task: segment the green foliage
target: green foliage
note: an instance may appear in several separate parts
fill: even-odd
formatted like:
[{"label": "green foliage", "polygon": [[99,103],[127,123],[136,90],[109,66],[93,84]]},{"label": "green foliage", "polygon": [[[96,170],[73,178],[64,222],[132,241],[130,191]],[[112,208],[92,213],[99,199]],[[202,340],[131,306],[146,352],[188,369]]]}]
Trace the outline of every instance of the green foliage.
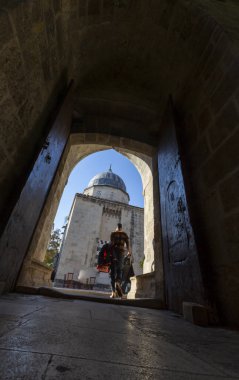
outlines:
[{"label": "green foliage", "polygon": [[52,267],[54,258],[57,253],[59,253],[62,239],[61,234],[61,230],[59,229],[54,230],[54,225],[53,227],[50,239],[45,257],[44,262],[47,266]]},{"label": "green foliage", "polygon": [[140,260],[139,264],[140,268],[143,268],[145,257],[141,260]]}]

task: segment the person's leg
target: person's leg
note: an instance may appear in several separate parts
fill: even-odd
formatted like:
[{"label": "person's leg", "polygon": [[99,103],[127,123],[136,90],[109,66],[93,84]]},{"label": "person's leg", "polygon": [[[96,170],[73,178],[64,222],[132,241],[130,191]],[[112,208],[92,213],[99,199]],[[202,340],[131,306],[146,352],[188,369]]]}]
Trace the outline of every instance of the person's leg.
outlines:
[{"label": "person's leg", "polygon": [[131,281],[129,280],[128,284],[127,282],[126,293],[129,293],[131,289]]},{"label": "person's leg", "polygon": [[122,279],[123,261],[124,258],[123,253],[122,255],[120,251],[118,254],[118,257],[116,271],[116,290],[119,296],[119,297],[123,297],[123,292],[121,286]]},{"label": "person's leg", "polygon": [[124,257],[123,252],[122,254],[119,250],[118,254],[117,259],[116,278],[116,281],[120,283],[121,285],[122,279],[123,265]]},{"label": "person's leg", "polygon": [[111,268],[111,281],[112,293],[111,297],[115,297],[116,295],[116,283],[117,265],[117,249],[115,248],[114,247],[112,251]]},{"label": "person's leg", "polygon": [[112,292],[115,292],[115,287],[116,271],[116,261],[113,261],[111,265],[110,275],[111,279],[111,282]]}]

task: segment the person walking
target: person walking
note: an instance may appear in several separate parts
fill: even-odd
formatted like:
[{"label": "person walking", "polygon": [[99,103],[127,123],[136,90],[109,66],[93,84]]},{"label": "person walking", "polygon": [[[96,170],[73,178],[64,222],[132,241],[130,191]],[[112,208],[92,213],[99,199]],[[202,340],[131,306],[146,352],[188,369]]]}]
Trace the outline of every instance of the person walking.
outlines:
[{"label": "person walking", "polygon": [[125,246],[128,252],[130,252],[129,242],[129,238],[126,232],[123,231],[122,224],[119,222],[115,231],[111,233],[110,241],[113,248],[113,252],[111,270],[111,275],[112,291],[111,298],[116,298],[116,292],[118,293],[119,297],[123,297],[123,292],[121,287],[122,277],[123,266],[125,254]]}]

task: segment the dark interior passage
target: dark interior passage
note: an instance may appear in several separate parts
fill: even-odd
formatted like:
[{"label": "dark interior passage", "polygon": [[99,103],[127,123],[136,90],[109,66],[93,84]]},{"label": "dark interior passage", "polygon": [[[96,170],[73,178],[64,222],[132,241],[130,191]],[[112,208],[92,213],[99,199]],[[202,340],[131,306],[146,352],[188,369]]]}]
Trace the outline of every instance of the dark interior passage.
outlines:
[{"label": "dark interior passage", "polygon": [[[185,185],[198,252],[198,261],[205,286],[222,322],[232,326],[238,325],[239,261],[238,257],[239,215],[238,176],[239,164],[238,148],[239,136],[239,83],[238,32],[239,7],[236,1],[197,0],[190,2],[183,0],[148,1],[144,0],[34,1],[1,1],[0,18],[0,148],[1,235],[0,248],[0,282],[2,291],[13,290],[37,228],[37,223],[46,211],[46,202],[50,202],[51,190],[61,171],[61,165],[73,138],[78,139],[77,144],[103,144],[107,135],[107,146],[126,148],[125,139],[131,140],[131,150],[145,154],[141,144],[146,144],[156,150],[160,146],[163,117],[170,94],[173,101],[173,111]],[[155,251],[161,252],[161,221],[160,215],[154,225],[160,241],[155,241]],[[163,286],[155,276],[155,292]],[[67,90],[72,79],[74,83],[67,95]],[[155,184],[154,200],[158,190]]]}]

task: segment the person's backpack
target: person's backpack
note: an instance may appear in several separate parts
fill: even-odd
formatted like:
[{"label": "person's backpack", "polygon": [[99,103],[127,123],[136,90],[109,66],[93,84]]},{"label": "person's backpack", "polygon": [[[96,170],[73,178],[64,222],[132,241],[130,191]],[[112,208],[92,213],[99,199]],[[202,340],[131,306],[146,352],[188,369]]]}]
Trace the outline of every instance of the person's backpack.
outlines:
[{"label": "person's backpack", "polygon": [[98,263],[97,268],[99,272],[109,272],[112,258],[112,250],[111,246],[107,243],[103,245],[99,253],[98,258]]}]

